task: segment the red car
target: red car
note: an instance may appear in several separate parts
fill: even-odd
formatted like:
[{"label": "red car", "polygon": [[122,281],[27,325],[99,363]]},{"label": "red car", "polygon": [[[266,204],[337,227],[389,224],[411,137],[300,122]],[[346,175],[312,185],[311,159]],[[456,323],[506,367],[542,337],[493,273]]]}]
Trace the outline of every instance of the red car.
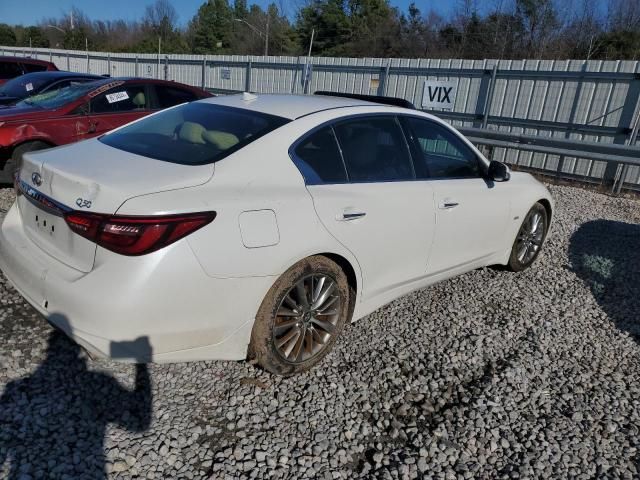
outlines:
[{"label": "red car", "polygon": [[24,74],[29,73],[45,71],[57,71],[58,69],[55,64],[45,61],[28,58],[5,56],[0,56],[0,85],[11,79]]},{"label": "red car", "polygon": [[0,183],[12,183],[13,174],[24,153],[70,143],[97,136],[156,111],[179,104],[213,96],[202,89],[170,81],[136,78],[107,78],[97,81],[73,85],[27,98],[10,107],[0,109]]}]

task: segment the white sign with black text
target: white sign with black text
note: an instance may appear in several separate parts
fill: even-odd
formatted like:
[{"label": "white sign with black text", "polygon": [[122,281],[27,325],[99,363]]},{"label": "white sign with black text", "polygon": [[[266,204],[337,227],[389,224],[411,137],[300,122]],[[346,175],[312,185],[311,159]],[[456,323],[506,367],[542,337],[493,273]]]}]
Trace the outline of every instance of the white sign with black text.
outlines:
[{"label": "white sign with black text", "polygon": [[443,109],[453,109],[457,86],[457,81],[445,81],[425,80],[424,86],[421,108],[432,109],[438,108]]}]

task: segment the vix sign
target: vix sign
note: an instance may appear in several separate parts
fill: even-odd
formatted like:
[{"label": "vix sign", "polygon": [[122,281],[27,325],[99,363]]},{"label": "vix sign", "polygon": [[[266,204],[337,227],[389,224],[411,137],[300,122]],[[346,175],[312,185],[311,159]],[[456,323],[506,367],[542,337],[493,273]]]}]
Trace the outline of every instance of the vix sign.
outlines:
[{"label": "vix sign", "polygon": [[424,85],[422,103],[422,107],[426,109],[433,109],[437,108],[444,109],[453,109],[455,98],[457,85],[457,81],[439,81],[425,80]]}]

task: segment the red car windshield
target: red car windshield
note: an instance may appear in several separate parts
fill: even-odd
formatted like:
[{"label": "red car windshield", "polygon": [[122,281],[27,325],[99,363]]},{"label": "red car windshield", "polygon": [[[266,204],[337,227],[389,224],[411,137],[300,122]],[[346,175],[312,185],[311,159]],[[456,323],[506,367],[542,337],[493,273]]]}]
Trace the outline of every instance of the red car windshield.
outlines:
[{"label": "red car windshield", "polygon": [[89,92],[97,88],[93,81],[88,83],[71,85],[63,88],[36,95],[17,103],[16,106],[36,106],[45,109],[53,109],[58,108],[83,96]]}]

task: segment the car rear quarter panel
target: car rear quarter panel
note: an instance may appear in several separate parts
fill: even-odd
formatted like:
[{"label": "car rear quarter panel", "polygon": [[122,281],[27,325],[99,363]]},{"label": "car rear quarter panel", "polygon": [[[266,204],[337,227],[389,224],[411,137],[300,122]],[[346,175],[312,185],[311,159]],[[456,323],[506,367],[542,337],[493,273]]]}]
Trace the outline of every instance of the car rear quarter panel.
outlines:
[{"label": "car rear quarter panel", "polygon": [[[302,258],[321,253],[331,253],[343,256],[350,262],[359,277],[359,267],[354,257],[324,229],[315,212],[312,201],[301,175],[288,156],[288,147],[301,134],[299,129],[286,126],[271,133],[215,164],[214,175],[208,183],[198,187],[137,197],[126,201],[118,211],[119,214],[137,215],[197,211],[217,211],[217,217],[211,224],[192,234],[186,239],[205,272],[212,277],[227,278],[279,275]],[[278,233],[277,242],[265,242],[264,246],[256,247],[243,240],[241,226],[243,213],[268,209],[274,212]]]}]

